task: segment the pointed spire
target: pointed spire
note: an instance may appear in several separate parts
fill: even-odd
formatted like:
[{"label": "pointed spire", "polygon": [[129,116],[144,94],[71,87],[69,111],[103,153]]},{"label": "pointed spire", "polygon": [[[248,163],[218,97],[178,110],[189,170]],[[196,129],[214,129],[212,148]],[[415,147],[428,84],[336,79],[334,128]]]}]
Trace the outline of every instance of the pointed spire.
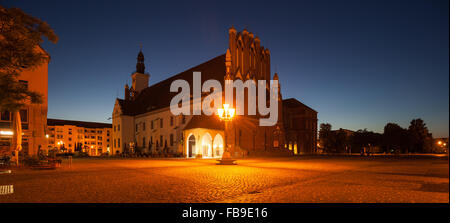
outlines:
[{"label": "pointed spire", "polygon": [[276,72],[273,77],[273,80],[279,80],[278,74]]},{"label": "pointed spire", "polygon": [[226,54],[226,59],[225,63],[226,67],[226,74],[229,75],[230,75],[231,71],[230,68],[231,70],[231,56],[230,51],[231,50],[227,49]]},{"label": "pointed spire", "polygon": [[236,30],[233,25],[231,26],[233,27],[229,28],[229,33],[234,33],[235,35],[236,31]]},{"label": "pointed spire", "polygon": [[141,73],[145,73],[144,56],[142,52],[142,45],[140,46],[141,48],[139,52],[137,57],[136,72]]}]

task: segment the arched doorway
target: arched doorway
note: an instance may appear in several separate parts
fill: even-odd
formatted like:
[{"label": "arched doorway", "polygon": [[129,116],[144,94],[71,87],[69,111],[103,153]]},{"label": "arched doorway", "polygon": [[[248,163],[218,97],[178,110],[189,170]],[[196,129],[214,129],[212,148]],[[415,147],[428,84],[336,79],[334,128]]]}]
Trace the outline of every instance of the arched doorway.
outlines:
[{"label": "arched doorway", "polygon": [[213,153],[214,157],[221,157],[223,153],[223,139],[221,135],[219,134],[217,134],[214,139],[213,144]]},{"label": "arched doorway", "polygon": [[212,138],[210,134],[209,133],[205,133],[202,138],[202,157],[208,157],[208,158],[213,156],[212,151]]},{"label": "arched doorway", "polygon": [[188,157],[193,157],[194,155],[195,145],[196,141],[195,143],[195,137],[196,136],[192,135],[188,138]]}]

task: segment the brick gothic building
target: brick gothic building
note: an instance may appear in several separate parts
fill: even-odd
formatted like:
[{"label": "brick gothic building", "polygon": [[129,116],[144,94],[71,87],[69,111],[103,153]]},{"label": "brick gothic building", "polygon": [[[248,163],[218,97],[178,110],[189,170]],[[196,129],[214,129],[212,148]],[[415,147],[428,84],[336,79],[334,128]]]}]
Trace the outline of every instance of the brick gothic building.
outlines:
[{"label": "brick gothic building", "polygon": [[[150,74],[145,72],[144,55],[140,51],[137,58],[136,72],[131,75],[132,81],[132,86],[125,85],[125,94],[124,99],[116,99],[113,114],[113,146],[112,150],[115,154],[137,149],[152,153],[172,153],[181,154],[185,157],[220,157],[224,150],[224,123],[215,115],[210,116],[174,115],[170,112],[170,101],[177,93],[170,92],[170,85],[175,80],[181,79],[187,81],[191,87],[191,96],[192,93],[193,72],[201,72],[201,82],[212,79],[219,81],[224,86],[224,79],[259,80],[266,80],[269,84],[271,79],[278,80],[276,72],[272,77],[270,70],[270,51],[262,46],[259,38],[245,30],[238,33],[234,28],[230,28],[228,48],[225,53],[199,65],[180,73],[158,83],[148,86]],[[259,126],[259,117],[247,115],[236,116],[226,133],[226,143],[233,155],[265,151],[281,151],[289,154],[289,148],[298,147],[295,143],[301,145],[296,153],[307,153],[315,151],[317,122],[317,113],[311,108],[302,120],[288,112],[297,109],[290,104],[301,103],[293,99],[289,99],[287,107],[283,106],[282,96],[279,90],[278,97],[278,123],[273,126]],[[299,128],[306,123],[308,123],[308,128]],[[284,122],[289,122],[288,129],[285,128]],[[283,119],[284,114],[289,115]],[[291,146],[287,147],[290,141]],[[287,108],[287,112],[282,111]]]}]

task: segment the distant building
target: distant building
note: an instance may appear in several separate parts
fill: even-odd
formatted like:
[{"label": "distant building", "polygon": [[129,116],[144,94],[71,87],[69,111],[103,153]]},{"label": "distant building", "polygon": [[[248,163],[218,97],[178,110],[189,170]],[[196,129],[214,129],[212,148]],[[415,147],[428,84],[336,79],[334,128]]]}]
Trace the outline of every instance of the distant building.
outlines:
[{"label": "distant building", "polygon": [[352,136],[355,131],[341,128],[337,130],[333,130],[331,131],[337,133],[341,132],[345,133],[346,137],[348,137]]},{"label": "distant building", "polygon": [[[48,101],[48,65],[50,58],[47,53],[40,47],[36,47],[36,49],[47,56],[47,60],[37,67],[23,71],[18,77],[18,81],[32,91],[42,94],[43,104],[26,104],[26,106],[20,109],[20,114],[22,126],[22,150],[19,152],[25,155],[36,155],[39,148],[47,148],[47,141],[45,135],[47,119]],[[9,111],[3,110],[0,108],[1,115],[0,116],[0,153],[11,155],[14,150],[12,145],[13,123],[13,113]]]},{"label": "distant building", "polygon": [[[297,151],[296,154],[315,152],[317,129],[317,113],[294,99],[288,99],[286,108],[284,107],[280,88],[278,94],[278,120],[275,126],[259,126],[259,116],[251,115],[239,115],[234,118],[231,126],[227,130],[225,140],[224,123],[215,115],[210,116],[202,115],[173,115],[170,110],[170,101],[177,93],[170,92],[170,85],[175,80],[185,80],[192,87],[193,72],[201,72],[201,83],[211,79],[219,81],[224,86],[224,80],[266,80],[268,84],[272,80],[278,80],[278,74],[271,74],[270,65],[270,51],[262,46],[260,39],[245,29],[241,32],[236,32],[235,28],[229,28],[229,45],[224,53],[212,59],[160,82],[149,86],[150,74],[145,72],[144,57],[143,53],[139,52],[137,59],[136,71],[131,74],[132,86],[125,85],[125,94],[123,99],[116,99],[112,116],[113,122],[113,148],[114,154],[129,152],[136,148],[151,153],[164,153],[177,154],[187,158],[194,157],[212,158],[221,157],[226,145],[230,146],[230,151],[234,156],[242,154],[253,154],[268,151],[289,154]],[[289,135],[291,146],[299,146],[298,150],[289,149],[286,143],[284,121],[290,122]],[[296,109],[306,112],[303,116],[291,115]],[[289,110],[285,113],[291,116],[283,120],[283,107]],[[247,105],[244,105],[244,110],[248,109]],[[236,108],[236,104],[231,106]]]},{"label": "distant building", "polygon": [[285,146],[295,154],[309,154],[317,152],[317,111],[316,111],[293,98],[283,100],[283,113],[285,132],[286,144]]},{"label": "distant building", "polygon": [[105,123],[88,122],[56,119],[48,119],[47,122],[48,129],[47,133],[48,141],[48,149],[55,149],[59,152],[68,152],[72,153],[76,151],[77,147],[81,151],[88,153],[89,156],[98,156],[111,153],[112,139],[112,125]]}]

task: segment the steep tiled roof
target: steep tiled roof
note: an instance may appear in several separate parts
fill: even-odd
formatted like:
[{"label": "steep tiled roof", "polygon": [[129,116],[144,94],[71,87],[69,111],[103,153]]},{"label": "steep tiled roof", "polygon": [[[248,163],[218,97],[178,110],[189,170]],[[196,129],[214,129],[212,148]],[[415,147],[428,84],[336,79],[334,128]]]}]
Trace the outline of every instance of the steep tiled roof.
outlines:
[{"label": "steep tiled roof", "polygon": [[299,107],[304,107],[313,111],[317,113],[318,112],[308,106],[302,103],[296,99],[294,98],[290,98],[288,99],[284,99],[282,102],[284,107],[292,108]]},{"label": "steep tiled roof", "polygon": [[218,80],[219,82],[223,84],[226,70],[225,65],[225,54],[223,54],[195,67],[189,69],[151,86],[143,90],[139,93],[134,101],[128,101],[121,99],[117,99],[124,115],[136,115],[148,112],[154,110],[169,107],[171,99],[178,93],[176,92],[170,92],[170,86],[172,82],[179,79],[186,80],[189,84],[191,88],[191,95],[192,93],[192,82],[193,72],[201,72],[202,83],[207,80],[212,79]]},{"label": "steep tiled roof", "polygon": [[79,121],[71,120],[53,119],[47,119],[47,125],[50,126],[57,126],[70,125],[87,128],[112,128],[112,124],[104,123],[91,122]]}]

